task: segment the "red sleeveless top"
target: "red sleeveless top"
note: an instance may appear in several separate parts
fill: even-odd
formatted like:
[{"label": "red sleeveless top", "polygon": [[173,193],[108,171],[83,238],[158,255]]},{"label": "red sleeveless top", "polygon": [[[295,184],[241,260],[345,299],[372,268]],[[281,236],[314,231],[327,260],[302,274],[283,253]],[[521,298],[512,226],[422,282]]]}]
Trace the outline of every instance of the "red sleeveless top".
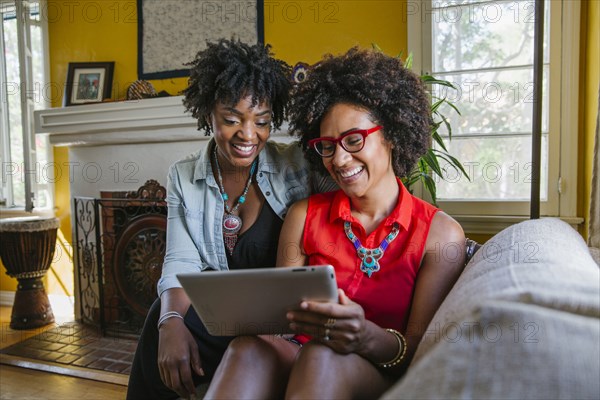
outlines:
[{"label": "red sleeveless top", "polygon": [[[421,263],[425,244],[433,217],[438,209],[426,202],[410,194],[398,179],[400,191],[397,205],[388,217],[368,237],[361,223],[351,215],[350,200],[342,190],[314,195],[309,198],[307,214],[304,229],[303,245],[310,265],[331,264],[335,268],[338,287],[344,290],[347,296],[364,308],[366,318],[383,328],[392,328],[405,333],[417,274]],[[360,270],[361,261],[353,244],[346,235],[344,229],[344,221],[350,221],[353,232],[365,248],[376,248],[391,231],[394,222],[399,223],[399,233],[379,260],[380,270],[372,274],[370,278]]]}]

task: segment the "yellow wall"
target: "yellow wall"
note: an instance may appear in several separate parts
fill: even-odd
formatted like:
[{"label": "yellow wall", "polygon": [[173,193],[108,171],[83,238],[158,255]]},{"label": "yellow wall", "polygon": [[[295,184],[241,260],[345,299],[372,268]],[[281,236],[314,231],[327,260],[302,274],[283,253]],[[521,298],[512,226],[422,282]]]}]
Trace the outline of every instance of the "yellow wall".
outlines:
[{"label": "yellow wall", "polygon": [[376,42],[387,54],[397,55],[402,49],[406,55],[407,32],[405,18],[402,17],[405,12],[405,1],[375,0],[349,0],[345,1],[287,1],[265,2],[264,16],[265,20],[265,41],[273,45],[273,49],[277,56],[293,65],[300,61],[312,64],[318,61],[326,53],[340,53],[356,45],[369,47]]},{"label": "yellow wall", "polygon": [[[265,2],[265,42],[272,44],[276,55],[291,64],[301,61],[313,63],[326,53],[341,53],[353,45],[369,46],[375,42],[388,54],[406,53],[407,30],[404,16],[406,0],[287,1],[279,0],[275,2]],[[51,101],[54,107],[62,106],[62,92],[69,62],[100,61],[115,61],[113,99],[123,99],[129,84],[137,79],[137,16],[135,0],[100,1],[93,0],[48,0],[47,14],[49,22],[51,77],[54,88]],[[600,20],[600,1],[589,1],[582,12],[587,18],[582,51],[588,56],[584,58],[585,71],[584,122],[584,145],[583,180],[580,192],[584,199],[583,206],[585,213],[589,206],[589,186],[591,171],[593,135],[597,108],[598,72],[599,66],[598,43]],[[61,229],[67,240],[71,241],[70,214],[70,198],[68,177],[63,174],[64,178],[58,181],[55,186],[57,215],[61,220]],[[156,89],[176,94],[186,87],[186,78],[151,81]],[[64,148],[54,148],[54,160],[59,166],[68,161],[68,151]],[[0,290],[14,290],[16,282],[2,274],[0,278]]]},{"label": "yellow wall", "polygon": [[0,275],[0,291],[3,291],[12,292],[16,291],[17,285],[17,280],[6,275],[6,271],[4,266],[0,259],[0,271],[2,271]]},{"label": "yellow wall", "polygon": [[[355,45],[368,46],[375,42],[388,54],[398,54],[402,49],[406,53],[406,25],[402,17],[405,0],[312,1],[287,1],[265,2],[265,42],[272,44],[276,55],[291,64],[301,61],[314,63],[326,53],[339,53]],[[113,89],[113,99],[125,99],[127,87],[137,79],[137,14],[135,0],[106,1],[84,0],[76,1],[48,0],[48,10],[50,49],[51,80],[55,86],[63,89],[69,62],[102,61],[115,61]],[[56,183],[56,199],[57,215],[61,220],[61,228],[67,240],[71,239],[69,186],[68,177],[63,174],[63,179]],[[177,94],[186,87],[186,77],[151,81],[157,91],[165,90],[171,94]],[[68,151],[64,148],[54,148],[55,163],[62,165],[68,161]],[[51,104],[57,108],[62,105],[62,91],[54,91]]]},{"label": "yellow wall", "polygon": [[[394,0],[300,1],[265,2],[265,41],[273,45],[275,55],[291,64],[300,61],[314,63],[326,53],[340,53],[355,45],[370,47],[372,43],[378,44],[386,53],[396,55],[403,49],[406,55],[406,24],[402,19],[404,0]],[[48,0],[47,17],[49,22],[51,79],[52,84],[51,101],[53,107],[61,107],[68,62],[115,61],[112,99],[125,99],[127,87],[137,79],[137,13],[135,0],[98,1],[94,0]],[[61,222],[61,230],[67,240],[71,241],[69,178],[63,173],[63,178],[55,183],[56,213]],[[187,82],[186,78],[151,81],[157,91],[163,90],[175,95],[185,88]],[[54,160],[59,166],[69,161],[67,148],[54,148]],[[14,291],[17,282],[3,275],[0,278],[0,290]],[[56,285],[50,281],[48,291],[53,291]]]},{"label": "yellow wall", "polygon": [[594,140],[598,110],[598,100],[600,84],[600,1],[587,1],[581,11],[587,19],[583,25],[584,29],[582,43],[584,54],[582,58],[583,62],[583,77],[581,86],[583,102],[583,120],[581,125],[583,129],[583,176],[582,188],[580,192],[583,196],[583,214],[587,220],[582,230],[583,237],[587,237],[589,230],[589,212],[591,192],[591,186]]},{"label": "yellow wall", "polygon": [[[370,47],[375,42],[387,53],[395,55],[406,48],[406,23],[402,20],[405,0],[372,0],[312,1],[289,1],[265,2],[265,42],[272,44],[276,55],[291,64],[301,61],[314,63],[326,53],[340,53],[355,45]],[[100,61],[116,61],[113,86],[113,99],[123,99],[130,84],[137,79],[137,23],[136,2],[132,0],[107,1],[81,0],[76,2],[63,0],[48,0],[48,12],[50,43],[51,73],[53,87],[63,88],[69,62]],[[186,87],[186,77],[151,81],[158,91],[165,90],[171,94],[177,94]],[[62,105],[62,91],[54,90],[51,104],[57,107]]]}]

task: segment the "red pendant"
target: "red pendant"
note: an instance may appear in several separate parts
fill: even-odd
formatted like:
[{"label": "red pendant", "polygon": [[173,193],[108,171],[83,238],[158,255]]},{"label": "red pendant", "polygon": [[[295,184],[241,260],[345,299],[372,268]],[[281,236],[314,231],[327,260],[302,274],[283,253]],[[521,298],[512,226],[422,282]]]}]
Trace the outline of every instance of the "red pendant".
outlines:
[{"label": "red pendant", "polygon": [[223,226],[225,234],[237,234],[237,232],[239,232],[241,228],[242,222],[240,218],[236,216],[231,214],[228,214],[224,216],[223,222]]},{"label": "red pendant", "polygon": [[241,229],[242,225],[242,221],[240,217],[232,214],[225,214],[223,218],[223,233],[225,245],[231,256],[237,242],[238,237],[238,233]]}]

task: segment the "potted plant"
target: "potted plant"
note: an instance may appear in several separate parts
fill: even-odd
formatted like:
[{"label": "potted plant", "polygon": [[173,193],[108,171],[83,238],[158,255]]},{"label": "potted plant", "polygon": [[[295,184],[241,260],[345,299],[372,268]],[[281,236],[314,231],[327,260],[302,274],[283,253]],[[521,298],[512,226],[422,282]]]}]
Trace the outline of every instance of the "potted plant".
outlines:
[{"label": "potted plant", "polygon": [[[454,168],[470,180],[470,178],[460,161],[449,153],[443,139],[438,130],[443,126],[447,129],[449,141],[452,137],[452,127],[444,113],[448,111],[460,113],[457,107],[445,97],[436,96],[433,87],[437,85],[447,87],[456,90],[455,86],[449,81],[438,79],[431,75],[427,74],[420,76],[421,80],[430,88],[431,100],[431,110],[433,122],[431,133],[432,139],[440,148],[437,148],[432,145],[424,155],[420,157],[414,169],[407,176],[402,177],[402,181],[407,189],[412,192],[414,186],[419,180],[430,195],[434,204],[437,204],[437,186],[433,174],[437,175],[440,179],[445,179],[444,174],[445,168],[449,166]],[[407,68],[412,68],[412,52],[402,64]],[[378,51],[383,51],[376,45],[372,46]],[[439,161],[445,161],[446,165],[442,167]],[[401,60],[402,53],[396,57]]]}]

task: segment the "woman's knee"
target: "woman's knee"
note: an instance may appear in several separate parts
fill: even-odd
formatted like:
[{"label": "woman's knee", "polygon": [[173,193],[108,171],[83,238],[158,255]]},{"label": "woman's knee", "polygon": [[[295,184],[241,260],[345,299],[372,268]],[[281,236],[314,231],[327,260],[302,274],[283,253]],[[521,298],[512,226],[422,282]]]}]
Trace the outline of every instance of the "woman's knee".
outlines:
[{"label": "woman's knee", "polygon": [[303,347],[296,364],[315,364],[318,366],[325,366],[331,362],[337,362],[336,360],[341,355],[330,348],[320,343],[308,342]]},{"label": "woman's knee", "polygon": [[[341,354],[322,344],[309,342],[302,349],[293,367],[285,397],[289,400],[321,397],[326,398],[377,398],[389,385],[388,381],[375,366],[367,360],[355,353]],[[366,386],[364,382],[370,382]]]},{"label": "woman's knee", "polygon": [[253,336],[239,336],[230,342],[226,352],[225,356],[229,358],[234,358],[241,361],[246,360],[255,360],[258,358],[270,357],[272,350],[265,343],[263,339]]},{"label": "woman's knee", "polygon": [[238,336],[229,345],[223,359],[228,362],[243,363],[250,363],[253,365],[260,364],[281,366],[284,364],[291,364],[297,350],[294,344],[288,342],[280,338],[269,336]]}]

